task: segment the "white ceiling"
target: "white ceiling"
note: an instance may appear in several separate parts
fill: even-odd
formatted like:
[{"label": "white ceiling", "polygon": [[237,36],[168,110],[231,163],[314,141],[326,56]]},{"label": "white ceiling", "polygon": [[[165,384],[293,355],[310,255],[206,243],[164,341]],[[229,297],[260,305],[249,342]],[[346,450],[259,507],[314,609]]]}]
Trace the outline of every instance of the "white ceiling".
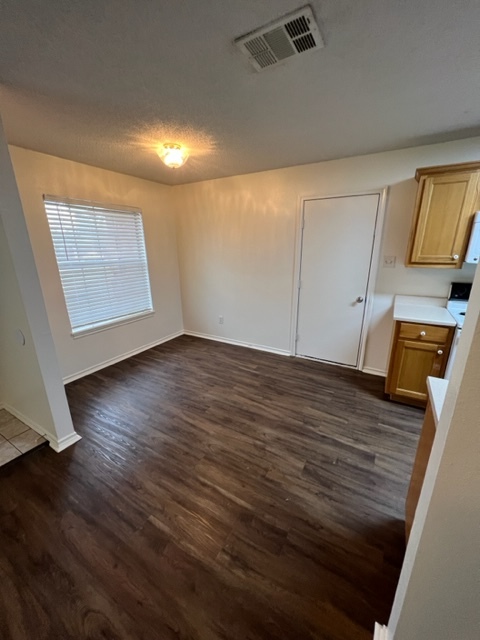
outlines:
[{"label": "white ceiling", "polygon": [[[303,54],[277,67],[256,74],[232,43],[233,39],[305,4],[300,0],[0,0],[0,107],[9,143],[164,183],[174,184],[258,171],[480,134],[480,1],[472,0],[312,0],[312,5],[327,45],[323,50]],[[155,153],[155,144],[167,141],[181,141],[191,149],[191,158],[181,170],[166,169]]]}]

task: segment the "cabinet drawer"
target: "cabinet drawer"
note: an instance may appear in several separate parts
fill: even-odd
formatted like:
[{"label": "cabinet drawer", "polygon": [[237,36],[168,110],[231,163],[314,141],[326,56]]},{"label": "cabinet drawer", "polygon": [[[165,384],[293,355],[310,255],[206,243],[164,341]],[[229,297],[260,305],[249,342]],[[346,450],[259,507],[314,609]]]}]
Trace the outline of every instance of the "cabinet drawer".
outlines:
[{"label": "cabinet drawer", "polygon": [[400,322],[399,338],[411,340],[419,340],[427,342],[432,342],[438,344],[443,344],[447,342],[451,329],[452,328],[433,325],[410,323]]}]

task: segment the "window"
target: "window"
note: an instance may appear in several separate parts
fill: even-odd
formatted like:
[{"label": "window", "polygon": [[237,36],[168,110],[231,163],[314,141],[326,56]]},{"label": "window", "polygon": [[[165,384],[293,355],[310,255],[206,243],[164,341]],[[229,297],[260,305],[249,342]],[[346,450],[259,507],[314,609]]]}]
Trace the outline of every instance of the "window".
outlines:
[{"label": "window", "polygon": [[44,201],[72,330],[72,334],[76,336],[140,317],[153,312],[141,212],[138,210],[50,196],[44,196]]}]

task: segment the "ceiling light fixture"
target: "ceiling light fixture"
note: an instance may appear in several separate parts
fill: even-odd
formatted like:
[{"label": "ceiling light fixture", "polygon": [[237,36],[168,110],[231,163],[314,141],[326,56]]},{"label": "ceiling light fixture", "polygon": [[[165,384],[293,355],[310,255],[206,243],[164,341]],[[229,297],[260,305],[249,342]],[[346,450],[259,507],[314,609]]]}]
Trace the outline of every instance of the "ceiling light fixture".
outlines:
[{"label": "ceiling light fixture", "polygon": [[165,143],[157,152],[162,161],[170,168],[176,169],[182,166],[186,161],[188,157],[188,151],[179,144],[175,143]]}]

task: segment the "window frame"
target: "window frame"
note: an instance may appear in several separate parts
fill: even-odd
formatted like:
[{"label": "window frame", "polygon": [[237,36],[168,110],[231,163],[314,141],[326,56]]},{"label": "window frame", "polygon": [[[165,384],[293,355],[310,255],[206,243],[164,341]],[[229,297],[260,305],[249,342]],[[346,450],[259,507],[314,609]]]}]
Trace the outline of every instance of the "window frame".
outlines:
[{"label": "window frame", "polygon": [[[101,332],[153,316],[155,312],[153,301],[149,262],[145,234],[145,228],[142,210],[138,207],[108,204],[97,201],[43,194],[43,204],[59,278],[70,328],[70,334],[74,340],[92,334]],[[89,323],[79,324],[74,327],[71,317],[60,264],[53,232],[50,223],[48,204],[52,206],[61,205],[68,208],[77,206],[92,214],[114,215],[133,214],[140,218],[140,236],[136,230],[132,236],[132,247],[140,241],[141,247],[139,263],[144,269],[146,279],[142,282],[146,299],[150,307],[120,316],[116,315],[102,320],[95,320]],[[55,216],[61,227],[61,215],[58,211],[55,215],[52,210],[50,216]],[[104,262],[107,267],[108,260],[101,259],[100,263]]]}]

